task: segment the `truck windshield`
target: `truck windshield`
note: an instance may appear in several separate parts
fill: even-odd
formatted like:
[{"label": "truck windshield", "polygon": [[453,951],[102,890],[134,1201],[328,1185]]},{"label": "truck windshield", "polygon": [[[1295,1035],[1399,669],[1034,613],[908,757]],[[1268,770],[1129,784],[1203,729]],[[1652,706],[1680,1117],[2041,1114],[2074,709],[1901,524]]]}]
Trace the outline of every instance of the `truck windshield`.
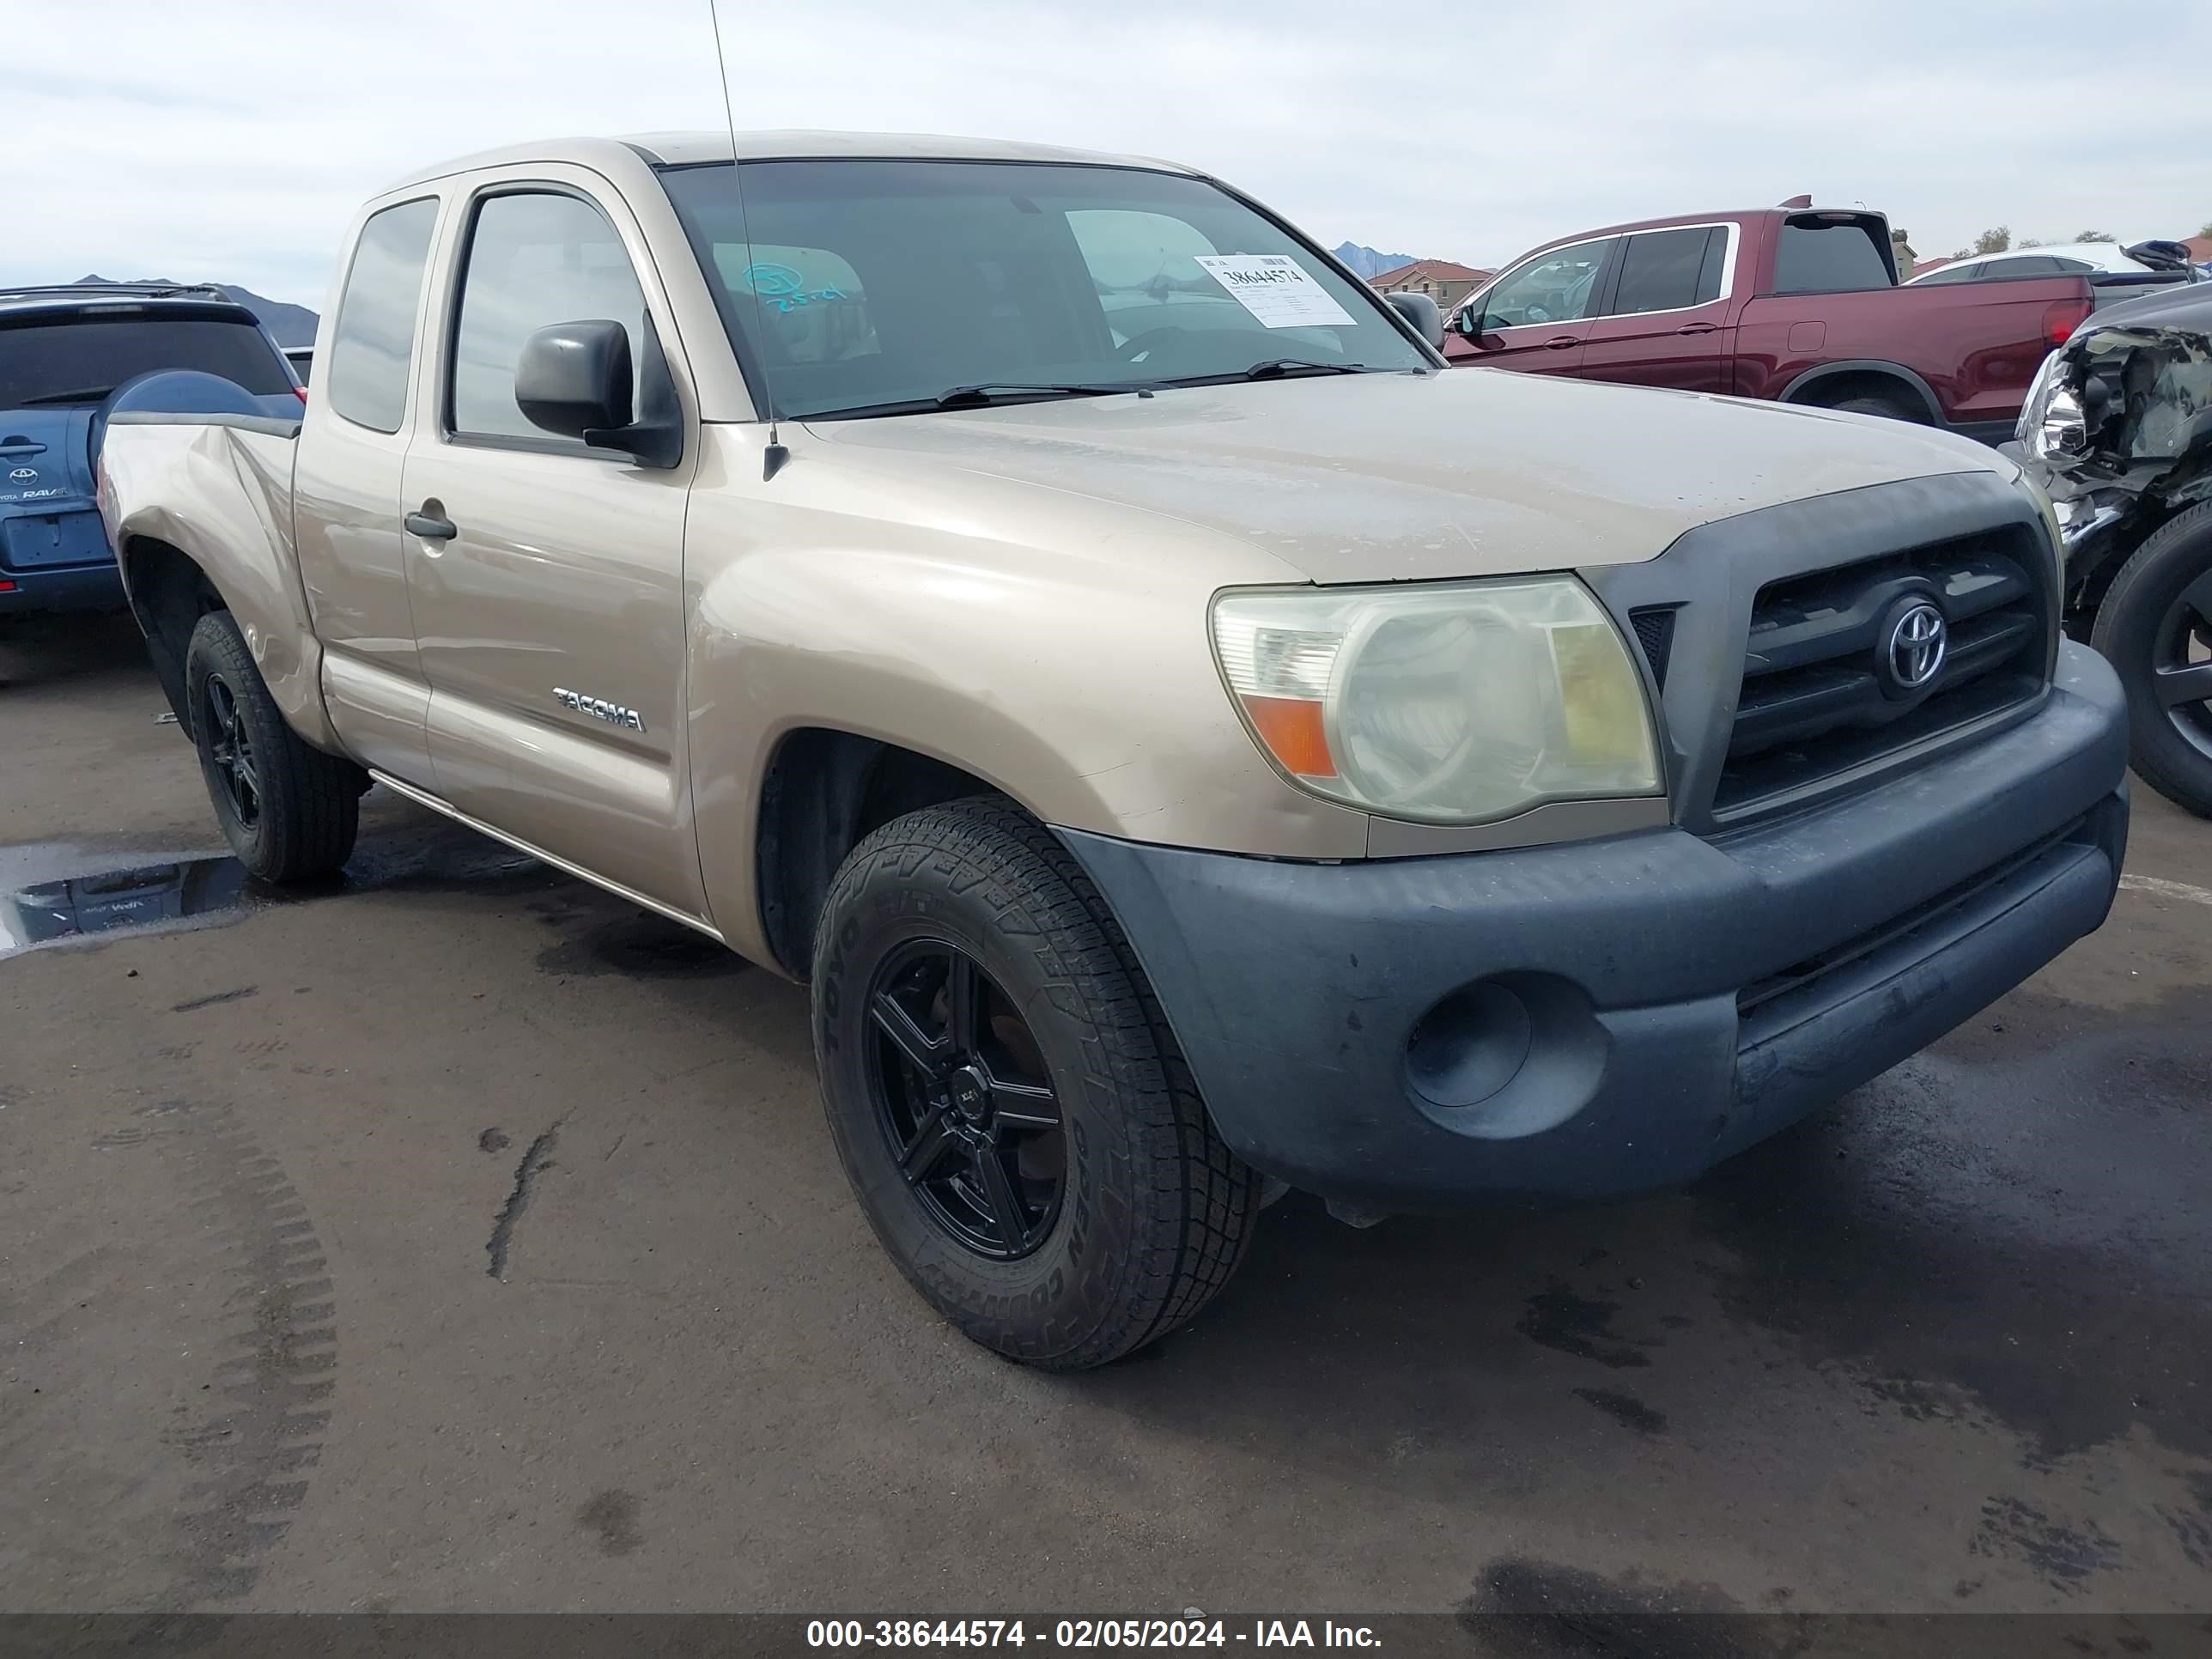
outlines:
[{"label": "truck windshield", "polygon": [[1131,167],[934,161],[829,160],[744,163],[742,215],[730,163],[665,170],[661,175],[750,374],[772,391],[775,412],[791,418],[922,412],[957,389],[987,388],[971,401],[1006,401],[1332,369],[1420,371],[1432,367],[1363,285],[1346,280],[1287,230],[1205,180]]},{"label": "truck windshield", "polygon": [[207,319],[96,315],[0,327],[0,409],[97,404],[116,386],[139,374],[158,369],[193,369],[217,374],[259,396],[289,392],[294,384],[284,362],[258,331],[247,323]]}]

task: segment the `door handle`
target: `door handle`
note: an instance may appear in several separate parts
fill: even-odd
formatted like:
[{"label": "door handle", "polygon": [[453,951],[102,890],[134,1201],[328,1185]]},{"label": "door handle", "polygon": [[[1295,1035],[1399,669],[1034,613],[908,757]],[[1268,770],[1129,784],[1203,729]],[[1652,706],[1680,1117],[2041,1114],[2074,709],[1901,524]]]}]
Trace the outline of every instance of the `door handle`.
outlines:
[{"label": "door handle", "polygon": [[1547,349],[1559,349],[1577,346],[1583,343],[1580,337],[1563,336],[1553,337],[1543,343]]},{"label": "door handle", "polygon": [[1675,331],[1679,335],[1688,336],[1707,334],[1717,331],[1717,325],[1710,324],[1694,323],[1679,327]]},{"label": "door handle", "polygon": [[0,457],[25,456],[44,453],[46,447],[43,443],[25,441],[19,442],[0,444]]},{"label": "door handle", "polygon": [[444,541],[453,539],[458,533],[457,527],[451,520],[444,516],[441,504],[434,500],[424,501],[421,510],[406,514],[404,520],[404,528],[411,534],[426,540]]}]

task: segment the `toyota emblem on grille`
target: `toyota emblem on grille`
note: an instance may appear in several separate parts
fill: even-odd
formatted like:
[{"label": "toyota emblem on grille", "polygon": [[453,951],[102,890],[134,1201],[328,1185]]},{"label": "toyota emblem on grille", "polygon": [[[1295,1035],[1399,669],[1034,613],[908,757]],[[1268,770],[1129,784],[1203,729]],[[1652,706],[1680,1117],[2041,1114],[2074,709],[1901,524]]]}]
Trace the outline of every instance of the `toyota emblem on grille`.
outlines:
[{"label": "toyota emblem on grille", "polygon": [[1935,678],[1944,661],[1948,642],[1948,625],[1942,613],[1932,604],[1922,602],[1904,611],[1893,624],[1884,649],[1890,677],[1901,690],[1914,690],[1926,686]]}]

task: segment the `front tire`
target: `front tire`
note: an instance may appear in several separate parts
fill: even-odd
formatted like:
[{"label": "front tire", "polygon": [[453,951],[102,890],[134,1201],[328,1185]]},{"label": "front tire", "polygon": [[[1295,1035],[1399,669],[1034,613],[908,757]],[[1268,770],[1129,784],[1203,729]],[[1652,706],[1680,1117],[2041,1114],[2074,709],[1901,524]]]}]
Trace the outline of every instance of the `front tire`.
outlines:
[{"label": "front tire", "polygon": [[2093,646],[2112,662],[2126,691],[2130,729],[2130,760],[2138,774],[2160,793],[2195,814],[2212,818],[2212,501],[2184,511],[2152,534],[2123,566],[2098,607],[2091,637]]},{"label": "front tire", "polygon": [[209,793],[227,842],[252,876],[282,884],[333,872],[344,864],[355,844],[364,775],[353,763],[313,749],[291,730],[270,696],[240,630],[228,611],[203,615],[193,629],[185,654],[185,679],[194,738]]},{"label": "front tire", "polygon": [[1007,802],[982,797],[912,812],[873,832],[850,855],[834,882],[816,936],[812,988],[815,1042],[830,1124],[857,1197],[890,1256],[923,1296],[967,1336],[1010,1358],[1051,1370],[1088,1369],[1130,1353],[1190,1318],[1225,1285],[1249,1240],[1259,1182],[1217,1137],[1144,975],[1104,902],[1059,840]]}]

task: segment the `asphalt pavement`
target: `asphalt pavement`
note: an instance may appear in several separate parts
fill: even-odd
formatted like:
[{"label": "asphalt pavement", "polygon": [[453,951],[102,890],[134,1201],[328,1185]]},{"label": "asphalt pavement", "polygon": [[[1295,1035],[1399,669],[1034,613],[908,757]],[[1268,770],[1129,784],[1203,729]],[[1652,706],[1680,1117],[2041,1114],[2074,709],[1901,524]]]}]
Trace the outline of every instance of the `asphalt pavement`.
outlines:
[{"label": "asphalt pavement", "polygon": [[966,1344],[916,1299],[878,1249],[839,1172],[816,1096],[803,992],[592,889],[379,793],[348,876],[303,897],[256,895],[223,862],[198,773],[127,626],[94,622],[0,645],[0,893],[78,877],[76,902],[141,904],[155,926],[21,951],[0,961],[0,1610],[771,1610],[802,1613],[1539,1609],[1562,1602],[1757,1610],[2212,1612],[2212,830],[2140,789],[2128,884],[2106,929],[1936,1048],[1685,1192],[1609,1207],[1342,1225],[1296,1194],[1267,1212],[1243,1275],[1198,1322],[1127,1363],[1079,1377],[1026,1372]]}]

